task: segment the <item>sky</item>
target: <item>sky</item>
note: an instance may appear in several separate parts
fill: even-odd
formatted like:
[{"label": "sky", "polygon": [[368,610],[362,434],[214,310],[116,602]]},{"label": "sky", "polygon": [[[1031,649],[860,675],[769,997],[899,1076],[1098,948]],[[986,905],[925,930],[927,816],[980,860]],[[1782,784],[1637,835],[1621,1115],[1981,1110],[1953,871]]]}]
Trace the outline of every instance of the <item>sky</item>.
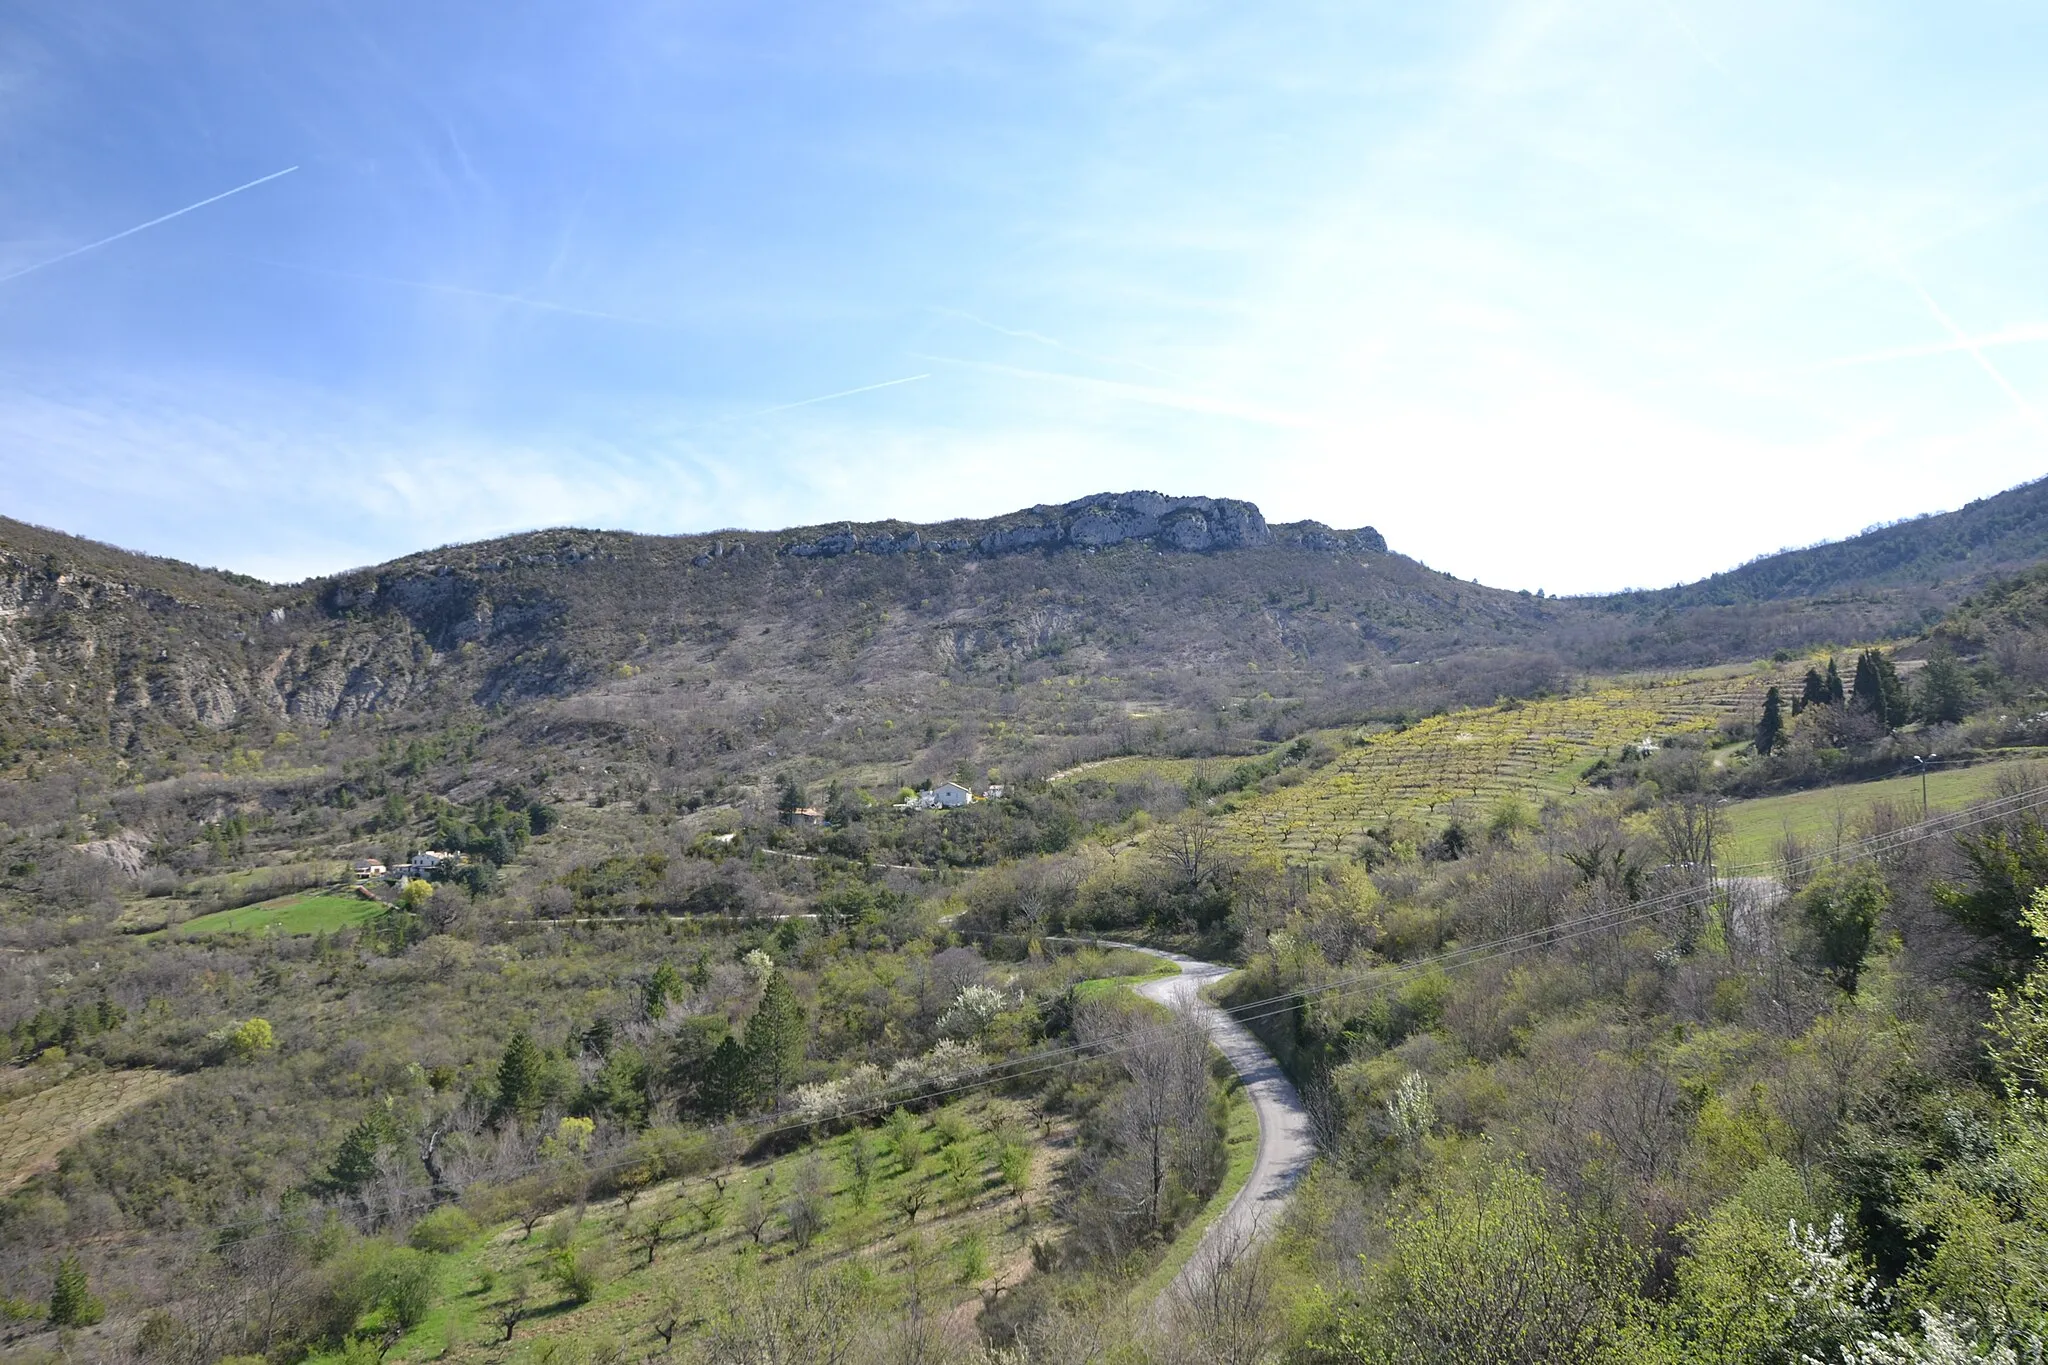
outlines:
[{"label": "sky", "polygon": [[1394,547],[1465,579],[1559,593],[1664,585],[2048,475],[2048,9],[2031,0],[1795,0],[1210,4],[1144,0],[858,3],[122,3],[70,0],[0,14],[0,513],[134,548],[287,581],[506,531],[567,524],[663,532],[984,515],[1128,487],[1253,499],[1270,519],[1378,526]]}]

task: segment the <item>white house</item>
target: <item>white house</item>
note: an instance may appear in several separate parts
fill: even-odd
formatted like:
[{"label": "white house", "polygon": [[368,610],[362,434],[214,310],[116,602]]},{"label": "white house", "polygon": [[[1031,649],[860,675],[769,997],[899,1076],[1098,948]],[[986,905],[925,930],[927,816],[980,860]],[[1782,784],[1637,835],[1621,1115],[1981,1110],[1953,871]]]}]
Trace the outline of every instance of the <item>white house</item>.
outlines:
[{"label": "white house", "polygon": [[935,787],[930,793],[934,805],[946,808],[956,808],[969,804],[973,798],[970,790],[958,783],[948,782]]},{"label": "white house", "polygon": [[376,859],[362,859],[352,863],[352,871],[356,880],[363,881],[383,877],[387,870],[385,864]]},{"label": "white house", "polygon": [[423,877],[445,865],[451,866],[459,861],[456,855],[442,851],[427,850],[416,853],[408,862],[389,869],[385,875],[401,880],[410,876]]}]

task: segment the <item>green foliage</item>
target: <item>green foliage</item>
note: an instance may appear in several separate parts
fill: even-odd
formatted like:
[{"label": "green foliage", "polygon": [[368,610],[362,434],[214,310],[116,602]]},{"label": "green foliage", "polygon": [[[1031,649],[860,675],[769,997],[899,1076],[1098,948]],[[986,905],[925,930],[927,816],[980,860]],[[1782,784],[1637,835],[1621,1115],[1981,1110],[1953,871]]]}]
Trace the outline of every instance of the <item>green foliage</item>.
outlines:
[{"label": "green foliage", "polygon": [[349,1194],[360,1193],[379,1172],[381,1152],[395,1144],[398,1138],[388,1112],[380,1108],[364,1118],[348,1130],[328,1168],[327,1183],[332,1189]]},{"label": "green foliage", "polygon": [[407,1237],[408,1245],[421,1251],[444,1254],[456,1251],[476,1237],[480,1229],[475,1219],[464,1209],[451,1205],[431,1211],[414,1224]]},{"label": "green foliage", "polygon": [[681,975],[671,963],[663,962],[657,966],[642,990],[642,1006],[644,1015],[651,1020],[658,1020],[663,1017],[669,1005],[684,998],[689,992]]},{"label": "green foliage", "polygon": [[739,1040],[727,1033],[708,1059],[698,1091],[696,1109],[708,1118],[721,1118],[737,1112],[746,1104],[749,1092],[749,1067],[746,1052]]},{"label": "green foliage", "polygon": [[1800,892],[1798,902],[1812,964],[1844,990],[1853,992],[1890,897],[1889,889],[1879,872],[1867,864],[1819,875]]},{"label": "green foliage", "polygon": [[526,1030],[519,1029],[507,1040],[496,1074],[496,1093],[494,1115],[497,1119],[530,1117],[538,1111],[544,1099],[547,1067],[541,1050]]},{"label": "green foliage", "polygon": [[1888,728],[1895,728],[1911,719],[1912,710],[1895,666],[1889,656],[1879,650],[1868,650],[1859,654],[1849,698],[1851,706],[1868,714]]},{"label": "green foliage", "polygon": [[426,1252],[410,1247],[396,1247],[384,1252],[371,1277],[371,1301],[384,1315],[387,1325],[407,1333],[424,1321],[434,1306],[440,1271],[435,1259]]},{"label": "green foliage", "polygon": [[1969,673],[1950,650],[1938,647],[1929,657],[1915,684],[1914,710],[1922,721],[1939,724],[1957,724],[1965,719],[1975,698],[1976,685]]},{"label": "green foliage", "polygon": [[784,973],[776,972],[769,977],[761,998],[746,1026],[745,1052],[749,1085],[753,1094],[779,1108],[784,1094],[799,1073],[808,1043],[808,1023],[805,1010],[793,992]]},{"label": "green foliage", "polygon": [[567,1245],[550,1250],[544,1265],[546,1276],[573,1302],[579,1304],[588,1303],[595,1297],[602,1284],[602,1275],[596,1255],[589,1250]]},{"label": "green foliage", "polygon": [[2037,891],[2048,884],[2048,831],[2037,814],[2028,811],[1981,834],[1964,834],[1957,842],[1970,876],[1966,882],[1937,884],[1933,892],[1936,903],[1960,926],[1983,939],[1996,956],[1991,970],[1995,979],[2014,979],[2041,956],[2041,944],[2026,921],[2025,912]]},{"label": "green foliage", "polygon": [[1389,1223],[1387,1257],[1369,1265],[1364,1308],[1346,1323],[1342,1339],[1352,1359],[1375,1362],[1457,1361],[1464,1365],[1582,1365],[1616,1346],[1641,1269],[1634,1252],[1610,1231],[1580,1223],[1538,1176],[1514,1164],[1498,1164],[1433,1189],[1418,1209]]},{"label": "green foliage", "polygon": [[64,1255],[57,1263],[49,1304],[48,1319],[52,1325],[60,1327],[83,1327],[98,1323],[104,1316],[104,1306],[91,1292],[87,1274],[76,1255]]},{"label": "green foliage", "polygon": [[1840,1223],[1821,1233],[1812,1226],[1816,1215],[1796,1172],[1783,1161],[1772,1160],[1751,1175],[1736,1194],[1685,1231],[1690,1251],[1678,1264],[1666,1327],[1680,1358],[1708,1365],[1768,1365],[1800,1358],[1800,1351],[1823,1357],[1853,1340],[1865,1325],[1870,1296],[1865,1273],[1843,1251]]},{"label": "green foliage", "polygon": [[1785,725],[1779,689],[1774,686],[1767,689],[1761,715],[1757,726],[1754,746],[1758,754],[1767,756],[1775,750],[1783,740]]}]

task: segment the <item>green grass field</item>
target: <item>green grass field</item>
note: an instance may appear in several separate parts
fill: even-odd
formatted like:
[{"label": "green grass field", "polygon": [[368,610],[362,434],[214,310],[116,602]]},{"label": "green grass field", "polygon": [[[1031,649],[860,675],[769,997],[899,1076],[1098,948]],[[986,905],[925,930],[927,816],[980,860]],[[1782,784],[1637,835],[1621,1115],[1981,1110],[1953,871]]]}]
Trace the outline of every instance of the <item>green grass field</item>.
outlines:
[{"label": "green grass field", "polygon": [[[1859,823],[1873,807],[1886,802],[1919,819],[1923,791],[1918,775],[1907,776],[1748,800],[1727,807],[1728,828],[1719,861],[1727,868],[1768,864],[1778,856],[1780,846],[1788,832],[1814,852],[1828,853],[1837,843],[1857,838]],[[1929,813],[1955,810],[1994,795],[1998,782],[2019,760],[2015,758],[1929,773],[1925,787]]]},{"label": "green grass field", "polygon": [[288,895],[254,905],[202,915],[170,930],[183,936],[222,933],[262,933],[307,934],[330,932],[364,923],[386,912],[382,904],[350,895],[315,892]]}]

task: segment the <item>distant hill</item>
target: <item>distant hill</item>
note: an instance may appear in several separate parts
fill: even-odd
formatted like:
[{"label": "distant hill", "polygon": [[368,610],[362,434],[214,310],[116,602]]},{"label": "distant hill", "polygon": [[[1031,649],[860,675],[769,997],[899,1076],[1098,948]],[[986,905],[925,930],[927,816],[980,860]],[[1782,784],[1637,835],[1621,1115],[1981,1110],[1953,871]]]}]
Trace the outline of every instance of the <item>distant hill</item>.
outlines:
[{"label": "distant hill", "polygon": [[1952,512],[1925,515],[1865,532],[1852,538],[1769,555],[1694,583],[1656,591],[1615,594],[1598,600],[1617,610],[1650,603],[1659,606],[1720,606],[1912,587],[1931,588],[1960,583],[1981,583],[1998,574],[2048,559],[2048,479],[2041,479],[1977,501]]},{"label": "distant hill", "polygon": [[36,754],[121,757],[154,770],[274,737],[442,726],[461,716],[541,734],[594,725],[648,729],[677,771],[715,768],[735,776],[796,755],[919,773],[967,761],[1043,765],[1143,732],[1155,749],[1221,751],[1360,714],[1409,714],[1561,687],[1571,671],[1695,665],[1924,630],[1992,576],[2048,557],[2048,483],[2034,483],[1959,510],[1764,559],[1684,588],[1554,600],[1459,581],[1392,551],[1374,529],[1268,523],[1251,502],[1135,491],[926,526],[897,521],[670,537],[560,528],[439,549],[295,585],[273,586],[0,519],[0,771]]}]

